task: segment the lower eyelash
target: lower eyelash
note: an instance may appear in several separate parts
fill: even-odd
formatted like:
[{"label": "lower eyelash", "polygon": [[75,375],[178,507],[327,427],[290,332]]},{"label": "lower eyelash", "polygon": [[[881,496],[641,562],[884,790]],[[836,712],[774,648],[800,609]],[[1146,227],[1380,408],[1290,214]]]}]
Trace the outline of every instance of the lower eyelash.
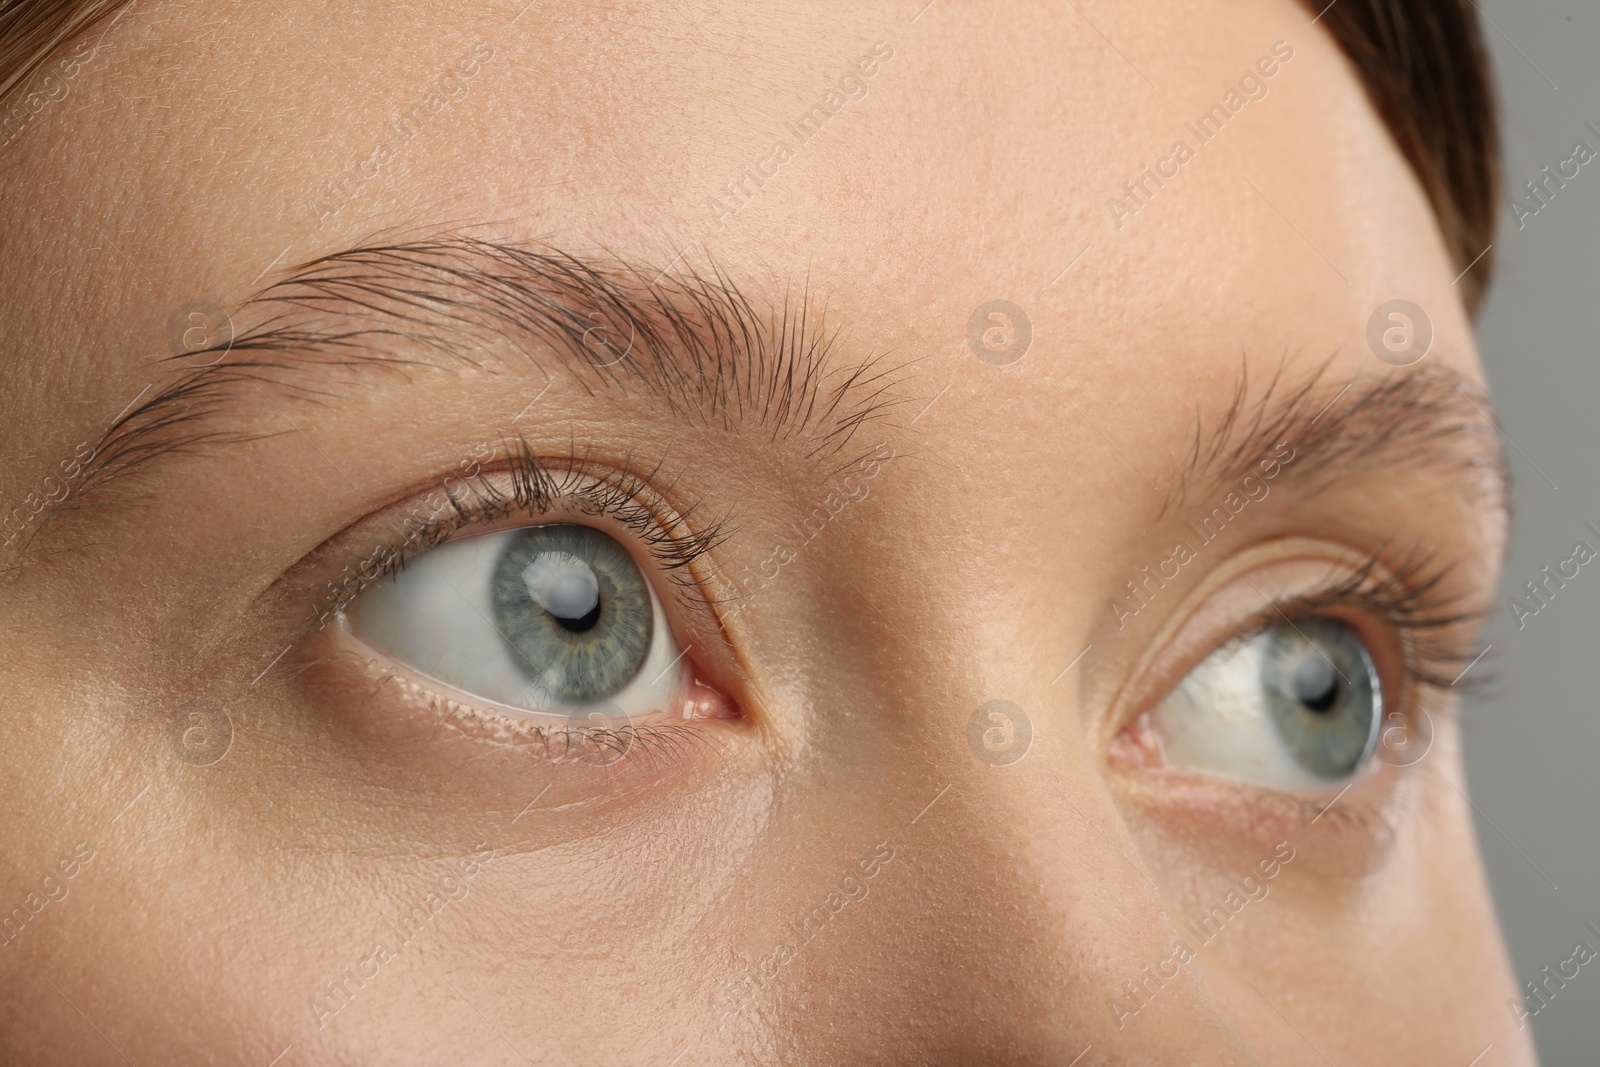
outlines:
[{"label": "lower eyelash", "polygon": [[[396,687],[400,699],[413,705],[410,713],[433,723],[434,730],[449,729],[470,740],[516,750],[553,765],[582,765],[600,768],[642,762],[647,767],[659,761],[667,764],[695,750],[718,749],[716,739],[706,730],[689,721],[664,717],[612,726],[590,725],[570,720],[543,722],[531,717],[504,714],[443,694],[392,669],[374,670],[375,660],[363,660],[372,687],[364,700],[376,700],[386,687]],[[354,654],[348,650],[319,654],[303,671]]]},{"label": "lower eyelash", "polygon": [[380,548],[359,563],[346,567],[313,609],[313,629],[321,629],[367,587],[402,570],[410,559],[447,541],[466,528],[514,517],[549,518],[560,510],[607,518],[630,531],[665,573],[687,605],[709,613],[710,602],[688,568],[727,538],[727,516],[698,529],[689,524],[689,517],[701,509],[698,501],[667,522],[643,500],[660,497],[654,485],[666,462],[658,462],[647,475],[631,473],[626,462],[621,469],[596,463],[573,449],[565,460],[551,465],[539,459],[524,438],[502,444],[505,465],[493,473],[509,476],[509,493],[479,463],[453,487],[448,477],[439,486],[445,500],[443,517],[404,522],[408,534]]},{"label": "lower eyelash", "polygon": [[1264,807],[1277,807],[1291,818],[1307,828],[1323,828],[1336,833],[1354,832],[1367,837],[1393,832],[1395,828],[1392,812],[1385,804],[1354,800],[1348,795],[1341,795],[1335,799],[1307,797],[1279,791],[1270,791],[1263,794],[1259,802]]}]

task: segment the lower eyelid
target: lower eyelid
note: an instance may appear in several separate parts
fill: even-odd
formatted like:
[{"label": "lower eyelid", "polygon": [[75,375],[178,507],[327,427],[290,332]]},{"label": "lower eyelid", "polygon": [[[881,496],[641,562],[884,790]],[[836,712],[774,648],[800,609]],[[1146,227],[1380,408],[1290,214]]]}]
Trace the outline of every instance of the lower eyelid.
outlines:
[{"label": "lower eyelid", "polygon": [[341,644],[324,632],[285,655],[277,675],[286,715],[301,731],[301,750],[290,757],[310,774],[334,779],[329,785],[375,806],[374,811],[404,810],[420,820],[477,820],[513,848],[540,848],[552,838],[590,832],[589,814],[603,809],[622,819],[675,811],[757,735],[741,722],[640,717],[626,732],[571,726],[562,718],[551,724],[517,724],[461,701],[451,708],[449,698],[405,677],[381,658]]},{"label": "lower eyelid", "polygon": [[1377,764],[1345,786],[1312,793],[1288,791],[1219,777],[1181,767],[1167,767],[1132,775],[1117,775],[1116,790],[1151,820],[1203,840],[1214,840],[1220,831],[1230,837],[1291,838],[1355,835],[1362,846],[1380,847],[1392,841],[1403,821],[1401,810],[1417,788],[1418,776],[1407,774],[1404,768]]},{"label": "lower eyelid", "polygon": [[437,739],[442,731],[475,743],[513,749],[544,762],[603,764],[648,747],[653,738],[669,735],[682,738],[685,730],[714,729],[740,718],[737,707],[702,682],[686,658],[685,689],[674,709],[660,709],[606,726],[591,719],[510,708],[497,709],[486,702],[474,702],[469,694],[452,695],[443,684],[419,675],[366,645],[340,624],[317,636],[318,649],[310,666],[314,684],[332,700],[348,706],[353,702],[365,732],[375,732],[405,745],[415,745]]}]

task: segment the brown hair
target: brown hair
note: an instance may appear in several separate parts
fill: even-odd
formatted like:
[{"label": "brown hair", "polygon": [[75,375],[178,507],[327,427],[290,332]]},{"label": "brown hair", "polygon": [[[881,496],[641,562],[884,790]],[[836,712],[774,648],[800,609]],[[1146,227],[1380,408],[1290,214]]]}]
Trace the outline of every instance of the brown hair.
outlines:
[{"label": "brown hair", "polygon": [[[1488,55],[1471,0],[1302,0],[1341,48],[1428,197],[1453,260],[1463,274],[1460,282],[1466,307],[1476,313],[1491,275],[1492,256],[1487,252],[1493,235],[1500,180],[1498,123]],[[127,4],[129,0],[0,0],[0,101],[17,88],[63,44]]]},{"label": "brown hair", "polygon": [[17,89],[61,46],[106,16],[125,6],[129,0],[0,0],[0,102]]},{"label": "brown hair", "polygon": [[1466,306],[1475,313],[1488,286],[1493,256],[1488,251],[1493,238],[1501,177],[1498,117],[1489,59],[1472,0],[1304,0],[1339,45],[1428,196],[1457,269]]}]

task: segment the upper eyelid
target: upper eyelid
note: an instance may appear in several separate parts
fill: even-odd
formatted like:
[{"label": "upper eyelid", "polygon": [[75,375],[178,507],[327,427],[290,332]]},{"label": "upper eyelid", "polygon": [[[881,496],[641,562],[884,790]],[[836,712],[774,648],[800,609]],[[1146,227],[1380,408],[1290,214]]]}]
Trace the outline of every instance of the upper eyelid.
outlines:
[{"label": "upper eyelid", "polygon": [[[676,577],[723,540],[730,514],[699,528],[687,519],[701,504],[673,510],[672,518],[663,521],[652,506],[637,499],[643,493],[659,500],[661,492],[650,480],[663,469],[658,463],[649,475],[633,473],[573,452],[563,461],[542,461],[523,440],[506,447],[504,457],[484,465],[460,482],[464,491],[446,491],[449,507],[412,525],[413,514],[390,519],[391,528],[409,530],[404,536],[391,536],[357,562],[347,564],[314,603],[308,630],[320,630],[364,589],[403,568],[410,559],[453,538],[464,530],[521,515],[571,522],[571,514],[608,517],[648,543],[648,554],[680,591],[679,602],[695,609],[710,610],[708,598],[693,594],[698,587],[692,576]],[[653,532],[638,533],[653,521]],[[509,480],[509,492],[501,485]]]},{"label": "upper eyelid", "polygon": [[1426,554],[1414,554],[1403,562],[1396,574],[1379,576],[1379,559],[1373,556],[1366,566],[1341,579],[1328,581],[1266,606],[1219,648],[1250,639],[1276,624],[1341,608],[1359,608],[1381,619],[1396,632],[1401,644],[1401,666],[1406,684],[1441,689],[1451,686],[1450,670],[1469,659],[1470,647],[1464,643],[1429,642],[1428,633],[1483,620],[1493,609],[1456,610],[1453,597],[1440,596],[1430,601],[1449,573],[1450,564],[1436,565]]},{"label": "upper eyelid", "polygon": [[1257,591],[1244,591],[1251,601],[1248,611],[1231,612],[1227,621],[1207,624],[1202,632],[1193,630],[1196,618],[1215,597],[1265,568],[1299,559],[1320,559],[1319,554],[1277,556],[1244,567],[1210,584],[1181,614],[1170,617],[1157,634],[1151,635],[1133,669],[1106,697],[1106,725],[1115,733],[1166,696],[1194,667],[1219,649],[1254,636],[1289,615],[1328,612],[1341,607],[1360,610],[1393,630],[1402,647],[1396,649],[1401,680],[1409,688],[1447,689],[1460,666],[1471,658],[1472,648],[1464,635],[1446,632],[1432,639],[1430,631],[1467,623],[1489,612],[1461,607],[1461,601],[1470,594],[1450,587],[1451,562],[1441,562],[1424,547],[1408,551],[1402,546],[1387,545],[1359,551],[1346,545],[1342,564],[1330,556],[1321,560],[1329,568],[1323,576],[1306,581],[1297,592],[1262,603]]}]

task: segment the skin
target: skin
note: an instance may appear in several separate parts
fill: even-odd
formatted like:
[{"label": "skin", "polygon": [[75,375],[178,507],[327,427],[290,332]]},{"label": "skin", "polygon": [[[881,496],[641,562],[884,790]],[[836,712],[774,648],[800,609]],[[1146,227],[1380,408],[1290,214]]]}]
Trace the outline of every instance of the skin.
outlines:
[{"label": "skin", "polygon": [[[1410,374],[1483,375],[1428,202],[1328,37],[1285,0],[1171,6],[895,4],[534,6],[143,3],[99,38],[95,56],[6,152],[0,197],[5,345],[0,500],[23,502],[80,442],[93,442],[144,387],[177,379],[168,322],[190,300],[234,308],[297,263],[384,236],[460,231],[669,269],[668,279],[719,268],[765,309],[803,292],[842,330],[830,365],[894,367],[896,399],[821,468],[808,460],[819,426],[776,438],[735,421],[677,419],[653,396],[588,390],[550,351],[491,346],[482,363],[333,376],[321,401],[271,386],[228,416],[255,439],[170,458],[6,549],[0,906],[23,904],[49,874],[63,887],[0,952],[0,1060],[45,1063],[1409,1063],[1534,1062],[1474,841],[1451,695],[1419,695],[1433,738],[1421,759],[1381,761],[1344,795],[1283,796],[1163,762],[1144,715],[1197,662],[1277,599],[1369,557],[1399,573],[1406,546],[1428,545],[1452,564],[1442,590],[1468,606],[1490,601],[1506,532],[1485,433],[1461,431],[1446,463],[1396,455],[1344,479],[1311,447],[1289,464],[1329,478],[1276,486],[1130,619],[1111,605],[1223,492],[1209,488],[1166,510],[1199,424],[1218,428],[1245,367],[1255,405],[1278,368],[1322,402]],[[673,508],[734,516],[730,534],[692,572],[716,602],[881,442],[893,456],[760,593],[709,624],[672,617],[712,718],[679,723],[681,741],[620,760],[558,760],[427,717],[387,670],[304,622],[327,581],[378,543],[362,524],[397,513],[481,447],[515,434],[557,458],[580,446],[649,475]],[[1120,227],[1106,203],[1279,40],[1294,51],[1256,99]],[[734,214],[706,205],[878,41],[894,50],[854,100]],[[452,102],[332,211],[324,187],[477,41],[492,51]],[[470,855],[466,888],[334,1012],[313,1000]],[[1423,362],[1397,369],[1368,350],[1372,309],[1400,294],[1426,310],[1435,338]],[[999,298],[1024,308],[1034,340],[1014,363],[984,362],[966,340],[974,308]],[[997,698],[1021,708],[1032,737],[1024,758],[1003,765],[968,744],[968,721]],[[232,743],[206,767],[181,758],[170,724],[193,699],[225,708]],[[1274,860],[1268,887],[1203,948],[1184,928]],[[1195,958],[1133,1012],[1111,1006],[1181,935]],[[831,892],[855,896],[804,943],[793,928]],[[1355,610],[1382,670],[1397,670],[1398,639]]]}]

